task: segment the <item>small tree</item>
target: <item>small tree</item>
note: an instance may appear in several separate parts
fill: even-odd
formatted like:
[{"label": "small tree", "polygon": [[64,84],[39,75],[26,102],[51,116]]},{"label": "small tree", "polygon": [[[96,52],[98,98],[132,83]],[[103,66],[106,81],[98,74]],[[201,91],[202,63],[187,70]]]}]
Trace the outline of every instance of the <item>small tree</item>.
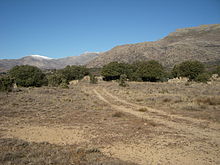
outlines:
[{"label": "small tree", "polygon": [[0,91],[5,91],[9,92],[12,91],[14,80],[8,76],[3,76],[5,77],[1,77],[0,80]]},{"label": "small tree", "polygon": [[119,84],[119,86],[125,87],[129,85],[126,83],[127,77],[125,74],[121,74],[123,75],[120,75]]},{"label": "small tree", "polygon": [[61,74],[57,73],[53,73],[53,74],[47,76],[48,81],[48,85],[50,86],[57,87],[62,83],[62,79],[63,79]]},{"label": "small tree", "polygon": [[178,64],[174,66],[171,72],[172,76],[175,77],[180,77],[180,68]]},{"label": "small tree", "polygon": [[61,84],[60,82],[59,87],[64,88],[69,88],[68,83],[66,79],[62,79]]},{"label": "small tree", "polygon": [[199,74],[204,73],[205,69],[205,68],[204,64],[198,61],[187,61],[183,62],[177,65],[175,65],[172,72],[174,77],[188,77],[190,81],[191,80],[194,80]]},{"label": "small tree", "polygon": [[124,63],[112,62],[108,64],[103,67],[101,71],[101,75],[105,78],[103,79],[107,81],[114,80],[116,80],[120,78],[120,75],[124,74],[130,79],[134,70],[133,71],[132,65]]},{"label": "small tree", "polygon": [[140,78],[144,81],[150,81],[155,82],[161,80],[162,80],[162,79],[164,75],[164,69],[162,65],[156,61],[155,60],[151,60],[151,61],[140,62],[136,64],[138,66],[136,66],[137,68],[136,73],[135,73],[138,78]]},{"label": "small tree", "polygon": [[20,65],[22,66],[16,66],[12,68],[9,72],[10,77],[14,78],[15,81],[17,85],[26,87],[33,86],[39,87],[47,84],[47,80],[45,74],[38,68],[34,66],[24,65]]},{"label": "small tree", "polygon": [[91,74],[89,75],[90,79],[90,83],[93,84],[97,84],[98,81],[96,77],[94,76],[96,75]]},{"label": "small tree", "polygon": [[63,78],[67,80],[67,82],[71,81],[72,80],[79,80],[83,78],[85,76],[89,74],[89,73],[88,69],[82,66],[74,66],[76,65],[70,66],[69,65],[67,66],[63,69],[62,68],[59,72],[62,76]]}]

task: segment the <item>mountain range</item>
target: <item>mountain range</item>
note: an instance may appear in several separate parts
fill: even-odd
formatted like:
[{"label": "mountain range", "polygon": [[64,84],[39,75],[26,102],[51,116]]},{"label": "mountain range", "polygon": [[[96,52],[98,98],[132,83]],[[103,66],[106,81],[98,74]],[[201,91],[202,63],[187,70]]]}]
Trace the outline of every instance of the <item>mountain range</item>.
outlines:
[{"label": "mountain range", "polygon": [[90,53],[86,53],[82,54],[79,56],[73,56],[62,58],[54,59],[47,57],[39,55],[36,55],[26,56],[22,58],[18,59],[6,59],[0,60],[0,72],[4,72],[8,70],[17,65],[29,65],[36,66],[42,69],[59,69],[63,68],[68,65],[84,65],[88,63],[90,61],[95,58],[100,54],[96,52],[92,52]]},{"label": "mountain range", "polygon": [[131,63],[138,61],[149,60],[156,60],[163,64],[166,67],[171,67],[176,64],[188,60],[197,60],[207,64],[213,65],[220,64],[220,24],[212,24],[210,25],[202,25],[202,26],[178,29],[167,36],[157,41],[151,42],[145,42],[134,44],[128,44],[115,47],[108,51],[100,53],[85,53],[79,56],[72,56],[64,58],[54,59],[42,56],[37,55],[27,56],[20,59],[6,59],[0,60],[0,72],[6,71],[16,65],[23,65],[27,64],[36,66],[43,69],[59,69],[64,67],[68,65],[85,65],[90,68],[98,68],[103,66],[113,61]]}]

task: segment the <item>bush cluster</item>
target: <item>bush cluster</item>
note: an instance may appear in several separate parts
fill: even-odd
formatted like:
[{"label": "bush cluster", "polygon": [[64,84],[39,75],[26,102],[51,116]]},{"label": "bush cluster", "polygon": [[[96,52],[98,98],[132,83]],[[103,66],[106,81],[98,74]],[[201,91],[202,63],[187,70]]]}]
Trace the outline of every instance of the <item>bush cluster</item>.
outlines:
[{"label": "bush cluster", "polygon": [[[153,60],[148,61],[136,62],[132,64],[119,63],[117,62],[112,62],[108,64],[103,67],[101,73],[104,78],[104,80],[108,81],[111,80],[119,80],[121,75],[126,75],[127,79],[131,81],[149,81],[151,82],[166,81],[170,78],[177,77],[187,77],[191,81],[203,82],[207,82],[210,78],[210,74],[209,74],[205,71],[205,67],[204,64],[198,61],[186,61],[181,63],[174,66],[171,72],[165,71],[164,67],[158,62],[154,60]],[[216,68],[216,73],[220,74],[220,67]]]},{"label": "bush cluster", "polygon": [[112,62],[108,64],[103,67],[101,71],[101,75],[105,78],[103,79],[107,81],[114,80],[116,80],[120,78],[120,76],[124,74],[129,78],[133,77],[132,76],[133,71],[134,73],[134,69],[132,65],[124,63]]},{"label": "bush cluster", "polygon": [[161,81],[164,76],[164,69],[162,65],[159,62],[152,60],[149,61],[136,63],[136,67],[137,69],[135,71],[135,75],[137,79],[141,79],[143,81],[150,81],[152,82]]},{"label": "bush cluster", "polygon": [[82,66],[69,66],[69,65],[64,68],[56,71],[55,72],[47,76],[48,81],[48,85],[51,86],[56,86],[54,87],[60,86],[64,88],[67,88],[68,83],[73,80],[79,80],[83,78],[85,76],[89,74],[89,70],[86,68]]},{"label": "bush cluster", "polygon": [[45,74],[38,68],[34,66],[24,65],[20,65],[22,66],[16,66],[12,68],[9,72],[9,76],[14,79],[17,85],[20,86],[27,87],[32,86],[39,87],[43,85],[47,85],[47,79]]},{"label": "bush cluster", "polygon": [[204,64],[198,61],[186,61],[184,62],[183,62],[179,64],[175,65],[172,71],[173,76],[176,77],[188,77],[190,81],[191,80],[195,80],[197,77],[197,76],[205,72],[205,68]]},{"label": "bush cluster", "polygon": [[74,66],[76,65],[70,66],[69,65],[67,66],[63,69],[59,70],[58,72],[62,77],[64,79],[68,82],[67,83],[72,80],[79,80],[83,78],[85,76],[89,74],[89,70],[85,67],[81,66]]},{"label": "bush cluster", "polygon": [[121,74],[122,75],[126,75],[127,79],[135,81],[160,81],[164,75],[164,70],[163,66],[156,61],[152,60],[151,61],[141,62],[137,62],[132,64],[120,63],[116,62],[112,62],[108,64],[103,67],[101,73],[104,78],[104,80],[108,81],[111,80],[115,80],[120,79]]},{"label": "bush cluster", "polygon": [[88,69],[82,66],[68,66],[63,69],[57,70],[55,70],[51,73],[46,74],[40,69],[34,66],[24,65],[19,65],[21,66],[16,66],[11,69],[8,73],[9,74],[0,78],[0,90],[3,91],[8,91],[12,89],[13,83],[16,83],[18,86],[23,87],[31,87],[31,86],[35,87],[39,87],[45,85],[53,86],[57,87],[59,86],[67,89],[69,81],[82,79],[84,76],[89,74],[89,73]]}]

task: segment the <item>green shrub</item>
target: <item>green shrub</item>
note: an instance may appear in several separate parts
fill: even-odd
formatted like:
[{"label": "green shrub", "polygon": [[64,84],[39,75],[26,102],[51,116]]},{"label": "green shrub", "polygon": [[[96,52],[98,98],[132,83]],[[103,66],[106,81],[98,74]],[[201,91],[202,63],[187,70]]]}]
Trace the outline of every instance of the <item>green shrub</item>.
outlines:
[{"label": "green shrub", "polygon": [[48,81],[48,85],[50,86],[57,87],[62,83],[62,79],[63,79],[61,74],[57,73],[53,73],[53,74],[47,76]]},{"label": "green shrub", "polygon": [[64,88],[69,88],[67,80],[63,79],[62,80],[62,81],[59,85],[59,87]]},{"label": "green shrub", "polygon": [[93,84],[97,84],[98,81],[96,77],[94,76],[96,75],[91,74],[89,75],[90,79],[90,83]]},{"label": "green shrub", "polygon": [[156,61],[152,60],[148,61],[142,62],[139,62],[135,64],[137,69],[136,70],[135,74],[136,78],[142,79],[144,81],[150,81],[154,82],[162,80],[162,79],[164,76],[164,69],[162,65]]},{"label": "green shrub", "polygon": [[70,66],[69,65],[67,66],[63,69],[62,69],[58,72],[62,75],[62,79],[63,78],[68,82],[72,80],[79,80],[83,78],[85,76],[89,74],[89,73],[88,69],[82,66],[74,66],[76,65]]},{"label": "green shrub", "polygon": [[200,82],[207,83],[208,80],[209,82],[210,76],[211,78],[210,74],[206,73],[202,73],[198,75],[195,79],[196,82]]},{"label": "green shrub", "polygon": [[127,77],[125,74],[121,74],[123,75],[120,75],[119,84],[119,86],[125,87],[129,85],[126,83]]},{"label": "green shrub", "polygon": [[219,65],[216,69],[216,75],[217,73],[220,78],[220,67]]},{"label": "green shrub", "polygon": [[105,81],[116,80],[120,78],[120,75],[124,74],[125,75],[129,78],[127,79],[131,79],[132,75],[134,71],[133,66],[129,64],[124,63],[112,62],[108,64],[103,67],[101,71],[101,75],[105,78],[103,78]]},{"label": "green shrub", "polygon": [[17,85],[25,87],[34,86],[39,87],[43,85],[47,85],[47,80],[45,74],[38,68],[34,66],[24,65],[20,65],[22,66],[16,66],[12,68],[9,72],[9,74],[15,81]]},{"label": "green shrub", "polygon": [[187,61],[183,62],[177,65],[175,65],[172,71],[173,76],[176,77],[188,77],[190,81],[191,80],[194,80],[197,76],[205,71],[205,67],[204,64],[198,61]]},{"label": "green shrub", "polygon": [[1,77],[0,80],[0,91],[8,91],[8,92],[12,91],[14,80],[8,76],[3,76],[5,77]]},{"label": "green shrub", "polygon": [[171,72],[172,76],[175,77],[181,77],[180,74],[180,68],[178,64],[174,66]]}]

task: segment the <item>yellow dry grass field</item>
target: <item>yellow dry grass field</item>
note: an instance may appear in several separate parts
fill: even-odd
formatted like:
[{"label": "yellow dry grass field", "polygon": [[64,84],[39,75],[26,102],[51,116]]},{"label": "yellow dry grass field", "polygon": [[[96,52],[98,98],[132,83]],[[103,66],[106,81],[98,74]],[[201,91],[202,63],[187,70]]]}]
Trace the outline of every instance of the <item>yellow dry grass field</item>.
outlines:
[{"label": "yellow dry grass field", "polygon": [[115,82],[100,82],[97,84],[91,84],[84,82],[79,82],[68,89],[47,87],[35,88],[22,88],[19,92],[0,93],[0,164],[6,165],[11,164],[21,165],[26,164],[51,164],[64,165],[68,164],[97,165],[129,165],[133,164],[146,165],[170,164],[177,165],[214,165],[220,164],[220,82],[213,82],[212,84],[194,83],[171,83],[129,82],[129,87],[121,87]]}]

